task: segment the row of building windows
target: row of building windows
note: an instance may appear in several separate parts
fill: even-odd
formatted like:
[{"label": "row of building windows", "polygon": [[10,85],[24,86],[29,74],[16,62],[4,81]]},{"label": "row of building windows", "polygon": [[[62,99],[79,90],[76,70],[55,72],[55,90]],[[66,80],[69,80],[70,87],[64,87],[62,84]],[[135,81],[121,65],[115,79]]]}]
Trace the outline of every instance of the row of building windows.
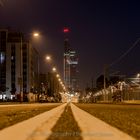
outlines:
[{"label": "row of building windows", "polygon": [[6,82],[6,64],[5,66],[6,62],[6,54],[5,56],[6,48],[6,32],[5,31],[1,31],[0,34],[0,84],[1,86],[5,86]]},{"label": "row of building windows", "polygon": [[[36,60],[35,60],[36,55],[38,55],[33,48],[29,46],[28,42],[24,42],[24,39],[22,34],[18,32],[10,31],[7,29],[1,29],[0,32],[0,85],[7,86],[5,85],[11,83],[11,89],[17,88],[19,90],[18,85],[19,87],[19,80],[17,79],[22,79],[22,86],[24,91],[26,91],[28,90],[28,86],[30,87],[31,83],[33,86],[35,81],[36,76],[34,75],[33,71],[38,71],[37,67],[38,68],[35,64]],[[21,66],[21,52],[20,48],[22,47],[22,69]],[[21,70],[22,70],[22,78],[19,78]],[[6,73],[10,71],[10,72],[7,76]],[[9,52],[10,54],[10,60],[8,60],[9,58]],[[7,66],[11,68],[7,70]],[[9,83],[6,83],[6,79],[7,81]],[[5,91],[8,93],[9,93],[9,91]],[[21,42],[22,40],[22,44]],[[7,77],[8,76],[10,77]],[[8,79],[9,78],[11,79]]]},{"label": "row of building windows", "polygon": [[6,32],[4,31],[5,32],[0,32],[0,84],[1,86],[5,86],[6,82],[6,54],[5,56],[6,48]]},{"label": "row of building windows", "polygon": [[11,82],[12,84],[11,85],[12,89],[15,88],[15,54],[16,56],[15,51],[15,44],[12,44],[11,47],[11,59],[12,57],[11,62]]}]

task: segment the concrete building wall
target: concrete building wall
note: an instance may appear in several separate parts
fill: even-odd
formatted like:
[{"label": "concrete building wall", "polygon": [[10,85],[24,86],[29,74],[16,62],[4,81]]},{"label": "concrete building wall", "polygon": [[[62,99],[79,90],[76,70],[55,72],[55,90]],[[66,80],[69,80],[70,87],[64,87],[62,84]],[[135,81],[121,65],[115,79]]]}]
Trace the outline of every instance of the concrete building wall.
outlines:
[{"label": "concrete building wall", "polygon": [[5,96],[4,94],[7,92],[5,92],[6,88],[6,52],[7,38],[7,30],[5,29],[0,29],[0,92],[2,99],[4,95]]},{"label": "concrete building wall", "polygon": [[15,61],[15,79],[16,93],[19,94],[20,92],[20,69],[23,70],[19,67],[21,67],[21,54],[20,50],[21,44],[19,43],[15,43],[15,50],[16,48],[15,52],[16,50],[15,54],[16,52]]},{"label": "concrete building wall", "polygon": [[8,43],[7,45],[6,50],[6,86],[7,88],[6,95],[9,99],[10,98],[11,92],[10,93],[11,89],[11,47]]},{"label": "concrete building wall", "polygon": [[[38,57],[39,59],[37,51],[33,48],[29,42],[29,41],[24,40],[23,36],[21,33],[14,31],[2,29],[0,29],[0,31],[6,31],[7,35],[5,50],[5,52],[3,52],[1,45],[0,48],[0,54],[6,54],[6,61],[5,65],[6,69],[6,75],[5,73],[6,82],[5,86],[6,88],[6,92],[4,93],[5,92],[1,93],[4,94],[6,93],[5,97],[9,98],[10,100],[11,96],[11,90],[12,90],[14,86],[16,90],[15,94],[20,94],[20,90],[21,90],[23,94],[27,94],[31,92],[35,92],[31,89],[38,86],[38,73],[39,75],[38,66],[39,65],[38,62],[39,62]],[[13,53],[12,51],[15,51],[13,56],[12,57]],[[1,68],[4,65],[0,64]],[[0,78],[2,74],[3,73],[0,73]],[[14,48],[15,48],[15,50],[11,50]],[[21,51],[21,47],[22,45],[22,49]],[[13,59],[15,60],[12,60]]]}]

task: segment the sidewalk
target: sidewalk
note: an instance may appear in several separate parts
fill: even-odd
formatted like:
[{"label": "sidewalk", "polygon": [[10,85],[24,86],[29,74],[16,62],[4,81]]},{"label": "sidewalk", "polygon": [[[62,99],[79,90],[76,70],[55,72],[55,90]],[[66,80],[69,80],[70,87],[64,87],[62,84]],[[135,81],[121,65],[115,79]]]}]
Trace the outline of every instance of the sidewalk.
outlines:
[{"label": "sidewalk", "polygon": [[82,131],[82,136],[84,140],[134,140],[134,138],[132,138],[132,137],[117,129],[102,121],[88,113],[75,106],[74,104],[71,104],[72,110],[75,117],[75,119],[77,122],[79,126]]},{"label": "sidewalk", "polygon": [[46,140],[47,136],[48,138],[51,133],[51,130],[63,112],[66,105],[67,104],[63,104],[63,105],[57,107],[51,110],[41,114],[29,119],[12,126],[4,129],[0,131],[0,139],[3,140],[29,140],[33,139],[40,140]]}]

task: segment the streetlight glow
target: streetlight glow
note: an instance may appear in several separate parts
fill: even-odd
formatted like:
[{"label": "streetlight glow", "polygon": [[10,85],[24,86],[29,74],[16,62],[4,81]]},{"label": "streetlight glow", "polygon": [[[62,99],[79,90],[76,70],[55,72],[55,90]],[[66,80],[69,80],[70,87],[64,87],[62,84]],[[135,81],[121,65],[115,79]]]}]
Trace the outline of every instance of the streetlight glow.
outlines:
[{"label": "streetlight glow", "polygon": [[55,73],[56,69],[54,66],[52,69]]},{"label": "streetlight glow", "polygon": [[61,76],[58,74],[55,76],[58,78]]},{"label": "streetlight glow", "polygon": [[50,61],[51,59],[51,57],[50,56],[46,56],[46,60]]},{"label": "streetlight glow", "polygon": [[33,34],[34,37],[38,37],[39,35],[40,34],[36,32],[34,33]]},{"label": "streetlight glow", "polygon": [[138,79],[140,77],[140,73],[138,73],[137,76]]}]

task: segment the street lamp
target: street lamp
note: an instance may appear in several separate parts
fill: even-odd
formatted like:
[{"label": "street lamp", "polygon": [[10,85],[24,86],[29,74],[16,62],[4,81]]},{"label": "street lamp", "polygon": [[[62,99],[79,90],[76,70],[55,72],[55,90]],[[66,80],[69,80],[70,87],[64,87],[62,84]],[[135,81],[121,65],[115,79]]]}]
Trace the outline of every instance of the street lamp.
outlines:
[{"label": "street lamp", "polygon": [[56,72],[56,68],[54,66],[52,69],[53,72]]},{"label": "street lamp", "polygon": [[140,85],[140,73],[137,74],[138,82]]},{"label": "street lamp", "polygon": [[38,34],[40,33],[37,32],[33,33],[34,38],[35,37],[38,37],[40,35]]},{"label": "street lamp", "polygon": [[51,56],[46,56],[46,60],[49,61],[51,60]]},{"label": "street lamp", "polygon": [[58,74],[55,76],[58,78],[61,76]]}]

